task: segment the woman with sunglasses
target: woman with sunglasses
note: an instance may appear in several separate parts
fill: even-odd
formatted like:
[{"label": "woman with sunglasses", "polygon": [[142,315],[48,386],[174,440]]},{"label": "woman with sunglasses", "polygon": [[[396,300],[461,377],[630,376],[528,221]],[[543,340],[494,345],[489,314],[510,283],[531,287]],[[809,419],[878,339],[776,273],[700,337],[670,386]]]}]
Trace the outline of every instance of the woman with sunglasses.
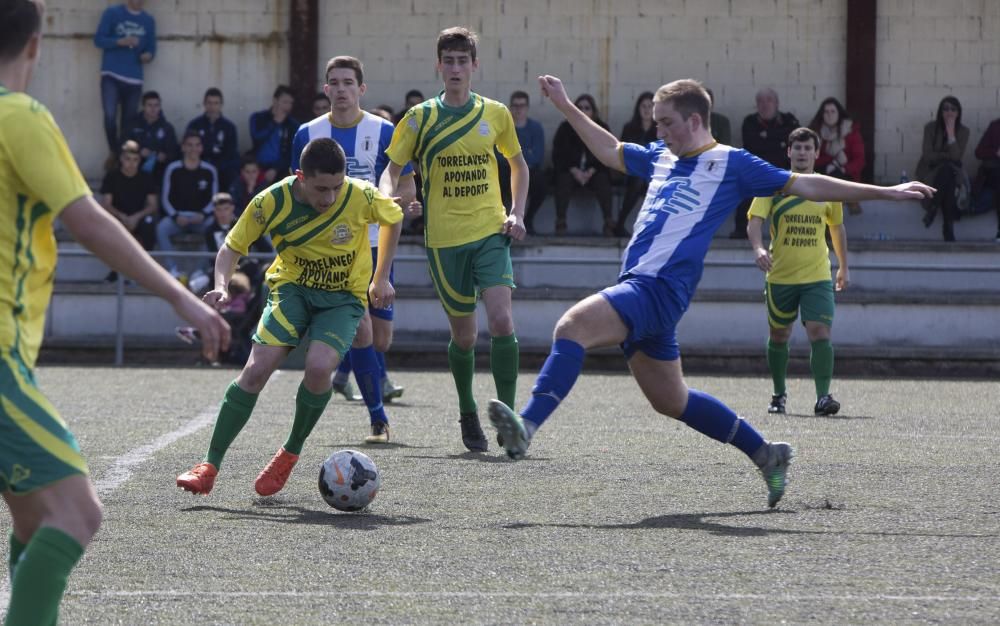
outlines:
[{"label": "woman with sunglasses", "polygon": [[970,132],[968,128],[961,123],[962,112],[959,100],[953,96],[946,96],[940,102],[935,120],[925,124],[923,135],[922,153],[916,169],[916,178],[936,188],[937,192],[933,198],[924,201],[925,214],[923,220],[925,226],[929,227],[934,220],[939,207],[942,214],[942,233],[945,241],[954,241],[953,224],[958,218],[958,208],[956,198],[956,189],[965,176],[962,166],[962,158],[968,143]]}]

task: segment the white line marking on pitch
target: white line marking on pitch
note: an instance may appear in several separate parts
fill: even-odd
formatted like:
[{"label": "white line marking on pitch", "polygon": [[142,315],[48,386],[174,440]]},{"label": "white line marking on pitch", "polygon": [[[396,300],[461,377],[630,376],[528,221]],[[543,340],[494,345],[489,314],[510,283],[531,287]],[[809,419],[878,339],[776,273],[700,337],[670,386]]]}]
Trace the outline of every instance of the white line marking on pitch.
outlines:
[{"label": "white line marking on pitch", "polygon": [[431,599],[450,598],[485,599],[489,598],[591,599],[605,600],[638,598],[642,599],[671,598],[696,598],[706,600],[738,600],[787,601],[887,601],[910,602],[991,602],[1000,600],[998,596],[854,594],[717,594],[662,592],[548,592],[432,591],[352,591],[348,590],[326,591],[321,590],[305,591],[224,591],[140,590],[92,592],[94,591],[70,591],[68,595],[104,598],[152,597],[243,598],[326,598],[349,597],[426,598]]}]

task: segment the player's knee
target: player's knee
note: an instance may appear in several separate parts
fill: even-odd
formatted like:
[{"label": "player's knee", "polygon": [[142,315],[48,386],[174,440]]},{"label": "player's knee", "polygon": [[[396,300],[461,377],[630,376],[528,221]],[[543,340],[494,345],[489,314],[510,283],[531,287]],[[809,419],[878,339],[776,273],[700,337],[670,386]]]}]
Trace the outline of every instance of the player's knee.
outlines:
[{"label": "player's knee", "polygon": [[97,532],[103,520],[103,511],[100,500],[81,493],[79,497],[69,498],[59,506],[52,509],[42,520],[40,525],[56,528],[73,537],[76,541],[85,546]]},{"label": "player's knee", "polygon": [[580,325],[579,321],[571,312],[563,315],[558,321],[553,332],[553,339],[565,339],[578,340]]},{"label": "player's knee", "polygon": [[384,353],[388,351],[392,342],[392,334],[385,335],[381,335],[376,334],[373,338],[372,344],[376,351]]},{"label": "player's knee", "polygon": [[489,332],[491,336],[498,337],[508,336],[514,333],[514,328],[512,314],[508,311],[494,316],[489,321]]},{"label": "player's knee", "polygon": [[454,333],[453,331],[451,340],[456,346],[464,351],[472,349],[475,345],[477,337],[475,332],[464,332]]},{"label": "player's knee", "polygon": [[303,384],[309,392],[318,395],[330,390],[331,386],[331,379],[334,368],[312,364],[307,364],[303,376]]}]

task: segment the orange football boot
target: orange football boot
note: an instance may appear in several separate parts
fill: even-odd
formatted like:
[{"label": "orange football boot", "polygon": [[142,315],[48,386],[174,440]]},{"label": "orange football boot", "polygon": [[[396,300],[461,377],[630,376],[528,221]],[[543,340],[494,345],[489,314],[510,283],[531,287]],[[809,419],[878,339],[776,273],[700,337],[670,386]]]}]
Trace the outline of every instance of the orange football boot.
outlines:
[{"label": "orange football boot", "polygon": [[196,465],[190,470],[178,476],[176,480],[177,486],[194,494],[207,495],[211,492],[218,470],[212,463],[204,462]]},{"label": "orange football boot", "polygon": [[299,457],[298,455],[287,452],[282,446],[257,477],[255,483],[255,491],[262,496],[270,496],[280,491],[286,483]]}]

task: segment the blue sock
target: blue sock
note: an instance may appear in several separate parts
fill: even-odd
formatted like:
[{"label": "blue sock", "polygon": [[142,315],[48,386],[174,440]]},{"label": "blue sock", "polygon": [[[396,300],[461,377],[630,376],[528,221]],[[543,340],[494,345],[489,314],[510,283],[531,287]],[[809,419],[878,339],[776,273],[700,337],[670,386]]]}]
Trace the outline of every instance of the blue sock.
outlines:
[{"label": "blue sock", "polygon": [[553,413],[560,403],[569,393],[582,370],[585,350],[580,344],[568,339],[556,339],[536,381],[530,399],[520,413],[523,418],[532,424],[527,426],[533,432]]},{"label": "blue sock", "polygon": [[739,449],[752,459],[765,441],[758,431],[719,400],[708,394],[691,389],[688,394],[688,402],[680,420],[697,431],[725,444],[731,444]]},{"label": "blue sock", "polygon": [[378,367],[380,381],[387,379],[387,374],[386,363],[384,353],[376,351],[376,356]]},{"label": "blue sock", "polygon": [[378,364],[374,347],[370,345],[364,348],[351,348],[350,352],[352,359],[355,377],[370,415],[370,419],[373,424],[377,421],[388,422],[383,406],[381,380],[378,371]]},{"label": "blue sock", "polygon": [[333,382],[337,384],[343,384],[347,382],[348,377],[352,369],[351,352],[354,350],[349,350],[343,357],[333,377]]}]

